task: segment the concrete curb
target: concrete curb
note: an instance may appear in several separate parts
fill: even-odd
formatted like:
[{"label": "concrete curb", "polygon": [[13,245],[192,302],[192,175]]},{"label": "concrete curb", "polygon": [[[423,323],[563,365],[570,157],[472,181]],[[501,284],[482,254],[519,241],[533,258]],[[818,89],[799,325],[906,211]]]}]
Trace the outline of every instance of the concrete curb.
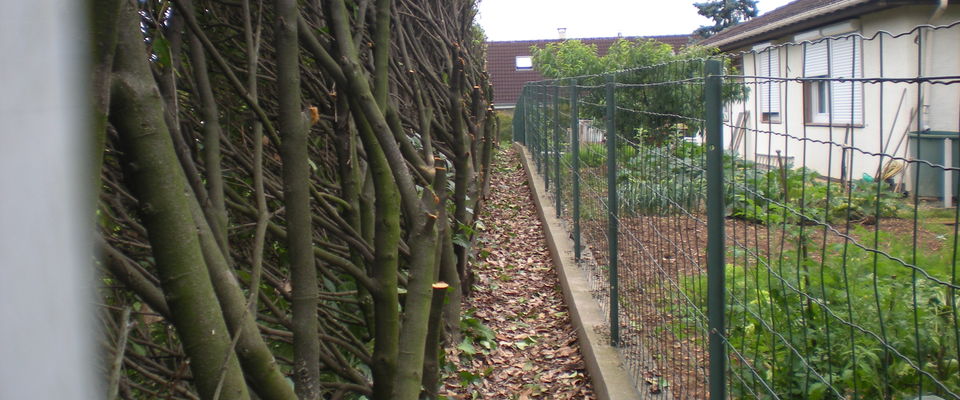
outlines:
[{"label": "concrete curb", "polygon": [[574,246],[569,234],[556,216],[556,209],[544,195],[543,181],[531,167],[529,154],[523,146],[514,143],[514,148],[520,153],[539,216],[544,228],[547,244],[559,276],[562,289],[572,322],[576,330],[583,358],[597,397],[602,400],[610,399],[639,400],[641,396],[622,363],[617,350],[609,345],[607,339],[597,333],[598,328],[605,326],[605,316],[601,311],[599,304],[592,297],[586,275],[577,265],[574,259]]}]

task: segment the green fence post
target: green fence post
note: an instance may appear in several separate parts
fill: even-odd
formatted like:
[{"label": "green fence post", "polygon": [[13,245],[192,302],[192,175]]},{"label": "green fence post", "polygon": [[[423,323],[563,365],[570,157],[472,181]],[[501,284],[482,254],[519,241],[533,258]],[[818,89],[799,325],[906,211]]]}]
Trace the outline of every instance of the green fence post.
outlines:
[{"label": "green fence post", "polygon": [[573,235],[575,259],[579,261],[581,257],[580,228],[580,182],[579,159],[579,121],[578,100],[579,90],[576,79],[572,79],[570,85],[570,105],[571,127],[572,180],[573,221]]},{"label": "green fence post", "polygon": [[532,131],[534,135],[531,139],[533,145],[532,156],[534,158],[536,167],[539,173],[541,170],[541,161],[539,152],[540,142],[539,132],[540,114],[540,102],[541,100],[538,85],[531,85],[532,98],[534,103],[534,114],[532,120]]},{"label": "green fence post", "polygon": [[515,107],[515,112],[519,114],[519,116],[515,115],[514,119],[513,134],[513,138],[514,142],[518,142],[524,145],[527,145],[525,132],[526,118],[526,108],[524,104],[527,96],[527,88],[525,85]]},{"label": "green fence post", "polygon": [[707,297],[709,337],[709,390],[711,399],[726,399],[725,375],[727,358],[725,348],[725,286],[724,223],[722,115],[721,90],[722,86],[721,61],[709,59],[706,63],[705,109],[707,153],[706,157],[708,238],[707,249],[707,262],[708,290]]},{"label": "green fence post", "polygon": [[615,74],[609,74],[606,86],[606,107],[607,175],[608,205],[608,234],[610,302],[610,320],[611,346],[618,347],[620,342],[619,333],[619,305],[618,270],[618,213],[619,209],[617,191],[617,162],[616,158],[617,148],[617,139],[615,119],[616,110],[615,95],[615,89],[616,85]]},{"label": "green fence post", "polygon": [[543,134],[542,129],[544,120],[543,113],[543,105],[544,99],[541,85],[538,84],[534,87],[536,88],[537,108],[537,114],[536,127],[537,135],[536,139],[537,145],[537,150],[536,155],[538,172],[543,173],[543,159],[542,155],[543,149]]},{"label": "green fence post", "polygon": [[542,155],[544,162],[544,169],[543,173],[544,181],[544,187],[545,193],[549,193],[550,187],[550,162],[549,151],[550,149],[548,128],[550,118],[548,105],[549,106],[552,101],[549,101],[551,94],[547,89],[546,83],[543,83],[542,91],[543,95],[543,107],[544,111],[543,115],[542,134],[542,141],[543,145],[542,150]]},{"label": "green fence post", "polygon": [[542,172],[542,160],[540,156],[541,134],[540,130],[541,122],[541,104],[542,100],[540,94],[539,85],[532,85],[531,88],[535,105],[535,112],[533,120],[532,118],[534,136],[532,139],[534,145],[531,153],[534,158],[536,166],[538,172]]},{"label": "green fence post", "polygon": [[533,86],[528,84],[527,86],[525,102],[525,113],[527,114],[525,131],[526,137],[526,144],[528,147],[534,162],[536,165],[535,148],[535,122],[536,100],[534,94],[534,90]]},{"label": "green fence post", "polygon": [[557,218],[561,218],[561,208],[562,204],[561,199],[560,152],[560,132],[561,128],[560,119],[560,100],[559,96],[560,90],[560,82],[558,81],[554,84],[553,109],[553,113],[554,121],[553,125],[554,135],[553,134],[554,146],[553,156],[554,160],[555,204]]},{"label": "green fence post", "polygon": [[544,161],[544,169],[543,174],[545,182],[545,193],[549,193],[551,181],[550,173],[551,171],[549,154],[550,146],[550,133],[549,129],[551,117],[551,109],[550,107],[551,101],[550,97],[551,95],[545,82],[542,87],[543,101],[543,123],[541,127],[542,131],[542,151],[541,156]]}]

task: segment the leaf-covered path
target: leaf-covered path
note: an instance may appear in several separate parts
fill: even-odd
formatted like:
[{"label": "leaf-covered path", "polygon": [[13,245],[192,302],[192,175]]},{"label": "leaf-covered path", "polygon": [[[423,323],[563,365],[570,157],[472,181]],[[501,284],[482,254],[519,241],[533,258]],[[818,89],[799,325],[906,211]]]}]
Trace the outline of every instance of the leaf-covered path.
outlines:
[{"label": "leaf-covered path", "polygon": [[448,398],[469,399],[519,399],[538,398],[561,399],[595,399],[580,352],[575,331],[570,321],[558,280],[518,154],[510,147],[500,151],[492,169],[490,195],[481,214],[480,234],[476,249],[477,260],[473,263],[477,278],[473,295],[464,303],[464,341],[448,356],[457,370],[448,372],[444,393]]}]

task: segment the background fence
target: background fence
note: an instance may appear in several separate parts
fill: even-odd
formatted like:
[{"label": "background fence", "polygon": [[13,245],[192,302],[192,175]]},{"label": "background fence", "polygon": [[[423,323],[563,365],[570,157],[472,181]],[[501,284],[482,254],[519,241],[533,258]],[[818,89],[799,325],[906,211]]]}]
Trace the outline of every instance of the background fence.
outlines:
[{"label": "background fence", "polygon": [[[960,120],[956,107],[929,116],[932,102],[957,102],[957,76],[924,74],[926,60],[918,50],[913,77],[902,75],[890,64],[903,62],[901,48],[921,47],[931,32],[955,27],[922,27],[900,35],[881,33],[867,39],[854,35],[760,49],[728,58],[683,61],[600,75],[531,83],[525,87],[514,121],[515,139],[528,147],[560,215],[571,226],[580,266],[590,275],[593,292],[609,316],[609,334],[643,395],[650,398],[914,399],[924,395],[960,400],[957,252],[957,136]],[[826,53],[826,70],[814,63]]]}]

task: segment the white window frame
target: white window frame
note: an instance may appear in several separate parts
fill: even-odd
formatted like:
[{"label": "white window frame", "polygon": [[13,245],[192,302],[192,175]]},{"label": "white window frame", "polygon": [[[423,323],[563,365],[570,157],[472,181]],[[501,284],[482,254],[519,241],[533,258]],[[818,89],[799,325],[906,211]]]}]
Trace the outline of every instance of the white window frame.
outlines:
[{"label": "white window frame", "polygon": [[858,81],[837,81],[834,79],[858,79],[863,77],[862,38],[856,34],[838,37],[832,37],[806,44],[804,48],[804,77],[809,78],[826,78],[832,80],[826,81],[811,80],[806,83],[804,105],[806,123],[819,125],[826,124],[845,126],[863,126],[863,83]]},{"label": "white window frame", "polygon": [[[808,93],[809,99],[806,105],[808,108],[807,114],[808,118],[808,122],[818,124],[826,124],[830,122],[830,86],[828,81],[812,81],[808,83]],[[821,78],[828,78],[828,76],[818,76]]]},{"label": "white window frame", "polygon": [[515,56],[515,66],[517,71],[522,71],[533,70],[532,56]]}]

